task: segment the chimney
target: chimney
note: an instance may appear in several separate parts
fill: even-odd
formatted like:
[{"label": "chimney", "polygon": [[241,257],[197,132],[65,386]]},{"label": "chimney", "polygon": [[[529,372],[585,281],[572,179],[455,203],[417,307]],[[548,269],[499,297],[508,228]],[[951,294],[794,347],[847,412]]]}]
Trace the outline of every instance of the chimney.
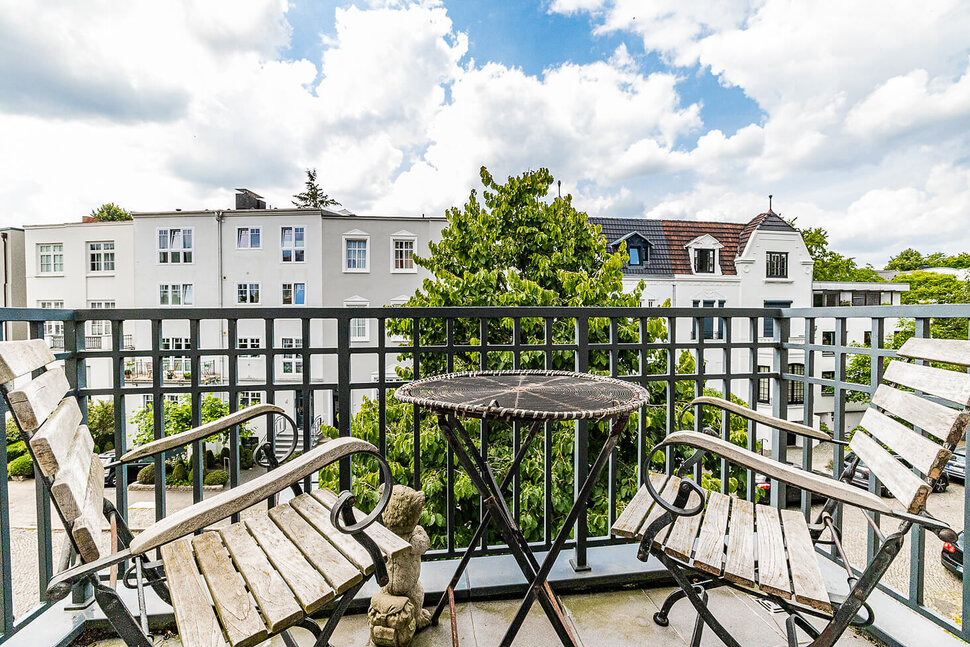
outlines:
[{"label": "chimney", "polygon": [[235,198],[235,210],[260,209],[266,209],[266,203],[263,197],[245,188],[237,188]]}]

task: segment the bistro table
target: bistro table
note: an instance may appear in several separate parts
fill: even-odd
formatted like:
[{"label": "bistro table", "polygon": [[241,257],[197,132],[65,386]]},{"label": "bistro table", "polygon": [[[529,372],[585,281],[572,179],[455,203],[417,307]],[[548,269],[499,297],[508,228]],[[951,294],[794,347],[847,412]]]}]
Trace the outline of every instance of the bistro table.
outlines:
[{"label": "bistro table", "polygon": [[[411,403],[436,413],[439,426],[462,467],[480,493],[486,506],[482,521],[446,590],[433,613],[432,620],[436,623],[446,601],[451,608],[453,640],[457,646],[457,628],[454,607],[454,589],[490,519],[495,522],[529,585],[527,592],[501,643],[502,647],[511,645],[533,603],[538,600],[563,644],[569,646],[577,644],[566,624],[562,610],[548,582],[548,576],[578,516],[584,509],[594,486],[632,413],[648,400],[647,391],[638,385],[613,378],[564,371],[518,370],[454,373],[417,380],[398,388],[394,396],[402,402]],[[604,444],[544,560],[540,565],[511,513],[501,491],[511,480],[541,426],[548,421],[599,420],[610,417],[615,418]],[[458,417],[531,423],[528,433],[516,452],[510,467],[500,485]]]}]

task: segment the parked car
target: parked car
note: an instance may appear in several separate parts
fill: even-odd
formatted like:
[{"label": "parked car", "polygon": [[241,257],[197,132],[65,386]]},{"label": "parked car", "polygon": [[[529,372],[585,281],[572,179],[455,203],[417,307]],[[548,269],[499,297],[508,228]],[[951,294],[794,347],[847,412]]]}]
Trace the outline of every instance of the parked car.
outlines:
[{"label": "parked car", "polygon": [[966,453],[966,447],[960,447],[955,450],[944,469],[944,473],[948,476],[949,480],[956,480],[965,483]]},{"label": "parked car", "polygon": [[[788,484],[786,490],[786,507],[798,507],[801,503],[801,489],[795,486]],[[755,487],[764,492],[765,496],[761,501],[766,501],[770,500],[771,486],[771,480],[767,477],[761,474],[755,474]],[[812,491],[811,504],[824,503],[826,499],[823,495],[813,492]],[[822,476],[829,476],[824,473],[813,469],[813,472]],[[794,467],[800,467],[790,463],[788,464]]]},{"label": "parked car", "polygon": [[[125,466],[127,469],[127,479],[129,484],[135,482],[138,472],[143,468],[152,463],[151,459],[129,463]],[[105,487],[112,487],[115,485],[118,466],[113,466],[105,468]],[[115,455],[113,451],[104,453],[98,455],[103,466],[115,460]]]},{"label": "parked car", "polygon": [[[869,489],[869,469],[864,462],[860,462],[855,472],[850,484],[863,489]],[[939,478],[933,488],[933,492],[938,493],[944,492],[947,488],[949,484],[949,477],[945,469]],[[879,496],[886,497],[892,496],[891,492],[884,484],[880,483],[878,492]],[[844,467],[847,468],[850,462],[855,459],[854,453],[850,452],[845,455]],[[893,452],[893,457],[908,467],[912,467],[909,463],[898,455]]]},{"label": "parked car", "polygon": [[962,578],[963,574],[964,533],[962,530],[958,535],[957,543],[944,542],[941,554],[941,562],[944,568]]}]

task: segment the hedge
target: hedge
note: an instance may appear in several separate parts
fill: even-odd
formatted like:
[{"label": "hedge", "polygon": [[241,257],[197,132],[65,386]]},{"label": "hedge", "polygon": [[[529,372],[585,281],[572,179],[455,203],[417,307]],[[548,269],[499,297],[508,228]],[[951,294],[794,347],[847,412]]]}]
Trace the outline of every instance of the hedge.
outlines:
[{"label": "hedge", "polygon": [[34,475],[33,465],[30,456],[25,454],[8,463],[8,476],[32,478]]}]

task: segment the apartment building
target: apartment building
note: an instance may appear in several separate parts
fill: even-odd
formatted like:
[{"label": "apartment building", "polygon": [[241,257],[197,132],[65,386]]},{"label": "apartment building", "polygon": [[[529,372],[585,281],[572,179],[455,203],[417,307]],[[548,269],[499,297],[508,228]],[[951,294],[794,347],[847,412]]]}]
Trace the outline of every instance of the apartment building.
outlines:
[{"label": "apartment building", "polygon": [[[2,292],[0,292],[0,307],[27,307],[26,284],[24,269],[24,232],[22,228],[7,227],[0,229],[0,254],[2,254],[2,263],[0,267],[2,274]],[[27,335],[27,325],[10,322],[3,323],[2,338],[7,340],[24,339]]]}]

